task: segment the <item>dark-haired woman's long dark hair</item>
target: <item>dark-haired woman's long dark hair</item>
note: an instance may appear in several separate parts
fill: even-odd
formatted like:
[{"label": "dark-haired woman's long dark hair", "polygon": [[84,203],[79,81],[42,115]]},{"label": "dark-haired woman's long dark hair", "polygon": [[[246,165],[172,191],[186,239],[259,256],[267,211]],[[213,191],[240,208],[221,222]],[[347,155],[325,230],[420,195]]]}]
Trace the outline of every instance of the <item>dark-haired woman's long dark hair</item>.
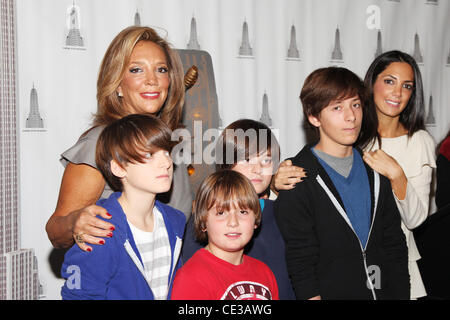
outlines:
[{"label": "dark-haired woman's long dark hair", "polygon": [[[421,73],[416,61],[410,55],[400,51],[395,50],[386,52],[378,56],[372,63],[368,69],[364,81],[369,97],[366,110],[371,108],[375,113],[376,107],[373,94],[373,87],[379,74],[383,72],[392,62],[404,62],[409,64],[413,70],[414,74],[414,84],[413,91],[406,107],[400,115],[400,122],[408,132],[408,136],[411,137],[417,130],[425,130],[425,120],[424,122],[425,110],[423,88]],[[376,134],[379,146],[381,147],[381,138],[378,132]],[[378,128],[378,118],[375,119]]]}]

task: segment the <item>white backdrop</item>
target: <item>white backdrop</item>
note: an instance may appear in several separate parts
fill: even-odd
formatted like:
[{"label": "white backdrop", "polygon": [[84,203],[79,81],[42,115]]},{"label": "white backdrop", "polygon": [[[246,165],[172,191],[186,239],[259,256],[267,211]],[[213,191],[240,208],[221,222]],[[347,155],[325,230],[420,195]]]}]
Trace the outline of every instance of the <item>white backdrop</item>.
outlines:
[{"label": "white backdrop", "polygon": [[[51,245],[45,232],[45,223],[55,208],[63,168],[58,161],[60,153],[75,143],[80,134],[89,127],[92,113],[96,110],[96,78],[101,59],[109,43],[120,30],[133,24],[136,12],[140,14],[141,25],[158,26],[176,48],[185,49],[190,39],[191,19],[195,17],[200,48],[212,55],[218,98],[219,112],[224,126],[239,118],[260,119],[264,92],[268,96],[269,113],[275,129],[279,129],[282,158],[295,155],[305,143],[301,106],[298,96],[305,77],[316,68],[335,64],[349,68],[363,78],[365,73],[377,50],[377,38],[380,31],[383,51],[397,49],[414,54],[416,33],[423,62],[420,67],[423,74],[427,109],[432,95],[435,123],[427,128],[438,142],[450,127],[450,112],[447,106],[450,100],[450,0],[398,0],[157,0],[17,0],[18,93],[19,97],[21,244],[22,248],[34,248],[39,264],[39,275],[42,286],[42,299],[58,299],[62,281],[56,277],[50,267]],[[79,30],[85,44],[80,48],[67,47],[65,41],[68,34],[67,13],[74,3],[79,10]],[[26,120],[30,112],[30,93],[34,85],[37,93],[39,110],[45,128],[26,129]],[[248,26],[249,42],[253,52],[253,57],[239,57],[244,21]],[[293,25],[296,30],[296,44],[299,51],[299,59],[287,59]],[[331,61],[338,27],[343,61]]]}]

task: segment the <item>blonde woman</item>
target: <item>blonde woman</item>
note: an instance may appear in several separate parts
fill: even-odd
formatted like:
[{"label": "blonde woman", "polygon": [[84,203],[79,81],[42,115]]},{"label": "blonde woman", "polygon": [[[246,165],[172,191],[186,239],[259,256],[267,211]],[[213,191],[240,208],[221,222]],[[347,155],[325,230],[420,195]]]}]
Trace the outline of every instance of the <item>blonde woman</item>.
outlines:
[{"label": "blonde woman", "polygon": [[[62,154],[61,161],[65,167],[56,208],[46,225],[47,235],[55,248],[69,248],[75,241],[82,250],[92,251],[90,244],[104,244],[106,239],[113,236],[114,225],[96,217],[98,215],[109,220],[110,216],[104,208],[94,205],[99,198],[107,198],[113,191],[95,165],[95,149],[98,138],[104,127],[130,114],[149,113],[157,116],[173,130],[178,127],[184,102],[183,70],[177,53],[173,51],[167,41],[161,38],[153,28],[132,26],[122,30],[111,42],[102,61],[97,82],[97,95],[98,109],[93,121],[93,127],[83,134],[75,145]],[[175,168],[171,197],[169,204],[187,214],[190,212],[192,199],[186,168],[183,164]]]}]

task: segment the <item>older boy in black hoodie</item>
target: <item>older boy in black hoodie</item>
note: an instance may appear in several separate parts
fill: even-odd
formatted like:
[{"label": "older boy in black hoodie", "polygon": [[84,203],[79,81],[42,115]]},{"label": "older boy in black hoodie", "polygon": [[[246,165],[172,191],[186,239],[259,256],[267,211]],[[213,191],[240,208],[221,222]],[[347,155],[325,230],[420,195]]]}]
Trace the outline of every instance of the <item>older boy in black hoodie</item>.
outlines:
[{"label": "older boy in black hoodie", "polygon": [[400,217],[392,193],[389,181],[375,172],[363,162],[360,149],[352,147],[357,141],[360,146],[371,138],[375,125],[369,120],[375,116],[368,113],[363,115],[363,102],[365,98],[365,90],[362,82],[354,73],[344,68],[330,67],[316,70],[306,78],[300,97],[305,117],[320,133],[319,143],[305,146],[292,160],[292,164],[305,168],[308,172],[308,178],[291,190],[280,191],[275,206],[277,222],[286,244],[286,255],[288,270],[296,295],[298,299],[409,299],[409,278],[407,261],[408,257],[405,239],[400,226]]}]

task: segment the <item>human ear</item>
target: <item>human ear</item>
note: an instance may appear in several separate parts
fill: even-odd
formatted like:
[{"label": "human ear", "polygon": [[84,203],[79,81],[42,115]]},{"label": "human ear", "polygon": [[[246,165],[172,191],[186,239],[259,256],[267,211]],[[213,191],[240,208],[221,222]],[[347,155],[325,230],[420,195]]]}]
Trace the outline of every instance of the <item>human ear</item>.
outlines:
[{"label": "human ear", "polygon": [[321,125],[319,118],[315,117],[316,116],[309,115],[308,117],[308,121],[315,127],[320,127],[320,123]]},{"label": "human ear", "polygon": [[117,161],[113,160],[111,160],[110,163],[111,173],[115,176],[119,178],[124,178],[126,175],[126,171]]},{"label": "human ear", "polygon": [[123,94],[121,86],[118,86],[116,90],[117,96],[119,97],[123,97]]}]

